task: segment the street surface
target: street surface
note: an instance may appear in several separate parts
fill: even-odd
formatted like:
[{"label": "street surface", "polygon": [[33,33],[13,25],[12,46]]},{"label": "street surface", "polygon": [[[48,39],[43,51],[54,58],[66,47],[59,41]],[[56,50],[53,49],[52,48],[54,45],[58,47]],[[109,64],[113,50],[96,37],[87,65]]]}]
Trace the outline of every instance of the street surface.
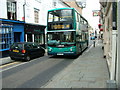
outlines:
[{"label": "street surface", "polygon": [[[3,67],[2,78],[2,84],[3,88],[39,88],[50,80],[51,80],[52,77],[59,72],[69,65],[71,63],[75,60],[73,59],[56,57],[51,57],[45,56],[43,57],[37,58],[29,62],[23,62],[17,61],[19,62],[14,62],[14,65],[10,66],[10,67],[6,65],[7,66]],[[8,68],[5,68],[6,67]]]},{"label": "street surface", "polygon": [[58,56],[51,57],[46,55],[42,57],[36,58],[28,62],[16,61],[0,66],[2,69],[0,72],[2,72],[2,88],[44,88],[106,88],[106,82],[109,78],[109,75],[107,66],[106,61],[103,57],[103,52],[101,47],[102,47],[101,41],[96,41],[96,47],[92,47],[94,46],[92,45],[82,53],[83,54],[74,59],[70,57]]}]

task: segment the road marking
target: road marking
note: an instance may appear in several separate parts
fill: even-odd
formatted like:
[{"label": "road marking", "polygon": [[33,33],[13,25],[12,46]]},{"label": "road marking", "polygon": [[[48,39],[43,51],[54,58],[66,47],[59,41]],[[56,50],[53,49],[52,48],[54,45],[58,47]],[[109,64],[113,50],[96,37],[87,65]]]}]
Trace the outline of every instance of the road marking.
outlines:
[{"label": "road marking", "polygon": [[93,43],[92,45],[84,52],[89,52],[92,47],[93,47]]},{"label": "road marking", "polygon": [[[0,70],[0,73],[8,70],[16,67],[22,65],[32,62],[36,60],[37,60],[37,58],[28,62],[21,63],[11,67],[7,68],[3,70]],[[0,67],[0,69],[1,69],[1,68]]]},{"label": "road marking", "polygon": [[6,67],[14,64],[21,63],[19,62],[15,62],[11,63],[0,66],[0,70],[1,69],[4,67]]},{"label": "road marking", "polygon": [[27,62],[19,64],[18,64],[14,66],[8,68],[0,71],[1,72],[11,69],[24,64],[29,63]]}]

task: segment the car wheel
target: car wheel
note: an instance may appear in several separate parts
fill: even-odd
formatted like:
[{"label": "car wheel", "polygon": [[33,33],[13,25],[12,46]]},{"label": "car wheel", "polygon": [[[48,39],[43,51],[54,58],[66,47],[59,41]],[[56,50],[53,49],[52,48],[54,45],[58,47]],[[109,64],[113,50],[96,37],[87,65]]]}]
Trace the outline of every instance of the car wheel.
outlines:
[{"label": "car wheel", "polygon": [[42,53],[41,56],[44,56],[44,53]]},{"label": "car wheel", "polygon": [[26,56],[26,61],[30,61],[31,57],[30,59],[30,56]]},{"label": "car wheel", "polygon": [[11,57],[10,56],[11,60],[15,60],[15,58]]}]

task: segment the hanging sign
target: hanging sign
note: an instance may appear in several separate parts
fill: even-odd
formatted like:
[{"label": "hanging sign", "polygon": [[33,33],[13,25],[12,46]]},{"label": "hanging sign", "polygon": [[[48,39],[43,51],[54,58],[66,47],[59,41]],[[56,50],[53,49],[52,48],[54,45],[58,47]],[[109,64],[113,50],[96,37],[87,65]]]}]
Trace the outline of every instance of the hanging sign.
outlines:
[{"label": "hanging sign", "polygon": [[93,16],[100,16],[100,10],[93,10],[92,13],[93,11]]}]

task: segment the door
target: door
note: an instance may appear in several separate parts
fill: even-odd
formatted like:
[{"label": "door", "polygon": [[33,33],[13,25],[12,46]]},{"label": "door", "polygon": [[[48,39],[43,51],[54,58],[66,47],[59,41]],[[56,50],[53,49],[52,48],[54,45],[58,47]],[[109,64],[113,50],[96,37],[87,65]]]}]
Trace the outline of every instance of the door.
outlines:
[{"label": "door", "polygon": [[20,42],[20,40],[21,32],[14,32],[14,42]]}]

